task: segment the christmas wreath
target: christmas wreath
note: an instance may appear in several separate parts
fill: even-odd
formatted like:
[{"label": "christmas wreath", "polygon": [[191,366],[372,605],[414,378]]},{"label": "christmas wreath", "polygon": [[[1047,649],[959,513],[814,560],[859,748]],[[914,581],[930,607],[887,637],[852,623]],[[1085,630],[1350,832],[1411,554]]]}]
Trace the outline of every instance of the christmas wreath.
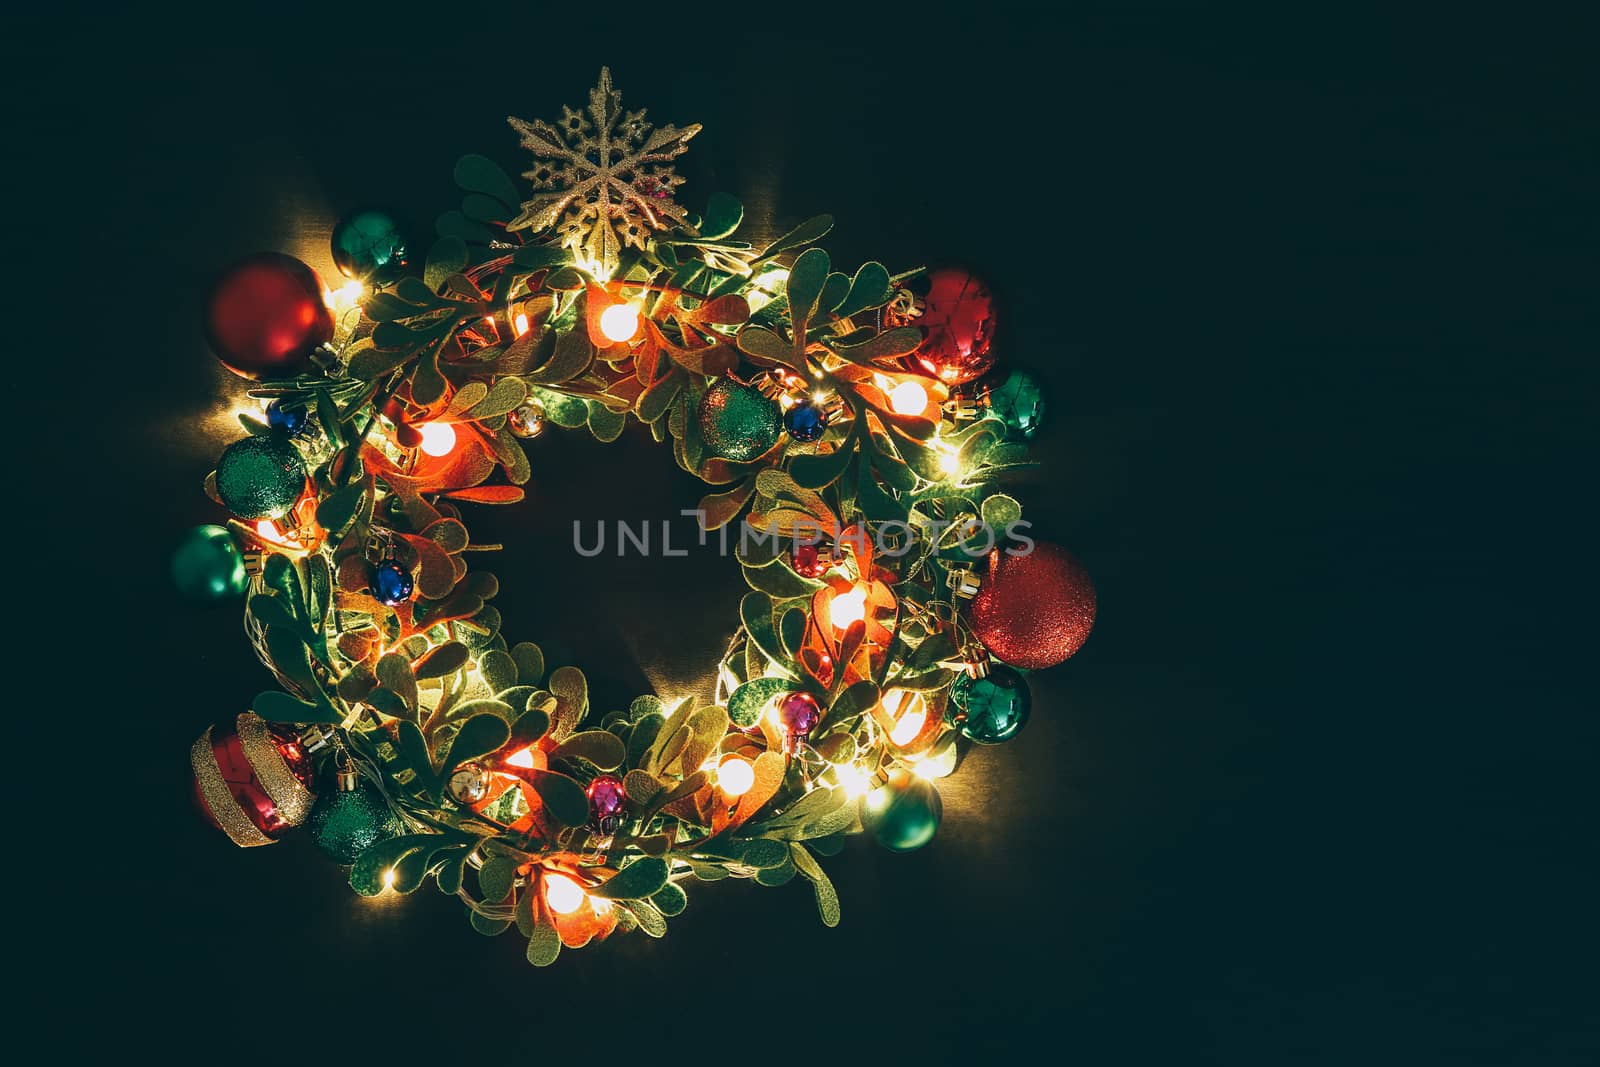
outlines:
[{"label": "christmas wreath", "polygon": [[[509,120],[534,158],[529,198],[488,158],[467,156],[454,169],[464,200],[437,220],[438,239],[415,265],[392,219],[374,210],[347,217],[333,232],[334,261],[351,282],[329,293],[308,265],[276,252],[251,257],[222,273],[205,306],[207,342],[224,365],[250,380],[260,416],[240,415],[248,435],[224,448],[206,491],[235,518],[191,532],[173,558],[177,585],[198,597],[245,594],[245,631],[280,686],[197,739],[190,754],[200,808],[239,846],[267,844],[301,823],[362,894],[411,893],[428,880],[463,901],[478,932],[520,931],[535,965],[622,928],[661,936],[694,879],[810,880],[825,924],[839,922],[838,897],[818,861],[860,829],[894,851],[918,848],[935,834],[942,808],[933,781],[956,768],[961,742],[1002,743],[1027,723],[1030,693],[1021,672],[1061,663],[1081,646],[1095,617],[1094,587],[1070,554],[1027,536],[1018,502],[995,486],[1021,464],[1041,411],[1038,387],[1024,372],[994,375],[992,297],[961,270],[890,272],[875,261],[843,274],[815,244],[832,226],[817,216],[761,248],[738,238],[742,206],[719,194],[696,216],[677,204],[673,162],[700,127],[651,126],[643,111],[624,111],[605,70],[587,103],[553,123]],[[463,519],[473,505],[516,503],[531,472],[524,444],[551,426],[617,439],[631,416],[672,449],[677,463],[715,488],[698,505],[703,529],[738,528],[738,564],[749,586],[710,702],[640,696],[624,711],[592,709],[584,673],[501,635],[495,576],[466,562],[480,550]]]}]

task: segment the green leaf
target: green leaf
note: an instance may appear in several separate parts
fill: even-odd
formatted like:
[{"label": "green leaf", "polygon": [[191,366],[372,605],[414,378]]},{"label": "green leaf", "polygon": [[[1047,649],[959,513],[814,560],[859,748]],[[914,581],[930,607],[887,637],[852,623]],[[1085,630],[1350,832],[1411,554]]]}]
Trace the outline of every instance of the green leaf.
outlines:
[{"label": "green leaf", "polygon": [[794,860],[795,869],[800,872],[817,892],[817,911],[822,914],[822,926],[839,926],[839,894],[834,891],[833,884],[804,845],[794,844],[788,848]]},{"label": "green leaf", "polygon": [[559,935],[554,926],[548,923],[542,923],[534,927],[528,943],[526,957],[529,963],[537,967],[543,967],[554,963],[560,953],[562,945]]},{"label": "green leaf", "polygon": [[550,753],[552,758],[566,759],[579,758],[586,760],[600,770],[609,771],[621,766],[626,756],[626,748],[622,740],[614,734],[605,730],[589,730],[570,735]]},{"label": "green leaf", "polygon": [[[554,385],[576,378],[586,370],[593,359],[594,349],[585,331],[574,329],[558,334],[553,355],[545,364],[525,374],[528,381],[540,385]],[[587,418],[587,407],[583,412]]]},{"label": "green leaf", "polygon": [[653,938],[663,938],[667,931],[665,919],[655,907],[646,901],[632,901],[626,907],[638,922],[640,931]]},{"label": "green leaf", "polygon": [[834,221],[831,215],[824,214],[810,218],[786,234],[776,240],[763,251],[760,258],[766,259],[784,252],[812,244],[819,240],[831,230]]},{"label": "green leaf", "polygon": [[834,272],[828,275],[817,301],[816,309],[819,314],[825,315],[832,314],[836,308],[842,304],[848,294],[851,278],[841,273]]},{"label": "green leaf", "polygon": [[739,858],[744,865],[760,869],[779,867],[788,861],[790,853],[788,844],[782,841],[764,837],[751,839],[745,842],[743,850]]},{"label": "green leaf", "polygon": [[544,657],[539,646],[530,642],[520,642],[511,648],[510,653],[517,667],[518,681],[525,685],[538,685],[544,676]]},{"label": "green leaf", "polygon": [[855,437],[852,433],[833,453],[797,455],[790,461],[788,472],[797,484],[806,489],[821,489],[831,484],[841,476],[855,454]]},{"label": "green leaf", "polygon": [[569,265],[572,261],[570,251],[558,245],[527,245],[518,249],[513,255],[515,266],[532,271],[546,269],[558,266]]},{"label": "green leaf", "polygon": [[509,413],[520,405],[527,396],[527,386],[521,379],[513,376],[499,378],[484,397],[462,413],[466,419],[481,420]]},{"label": "green leaf", "polygon": [[756,876],[757,883],[764,886],[773,887],[784,885],[796,875],[796,868],[791,858],[787,857],[781,865],[774,867],[761,869]]},{"label": "green leaf", "polygon": [[433,648],[422,656],[413,666],[414,677],[422,680],[443,677],[453,673],[466,664],[470,657],[470,651],[463,643],[452,641]]},{"label": "green leaf", "polygon": [[572,711],[571,723],[581,722],[588,713],[588,694],[586,677],[580,669],[572,666],[564,666],[551,673],[547,688],[553,693],[567,702]]},{"label": "green leaf", "polygon": [[493,919],[485,916],[478,912],[469,909],[469,920],[472,927],[475,931],[486,936],[496,936],[506,931],[512,924],[511,919]]},{"label": "green leaf", "polygon": [[518,864],[511,857],[503,855],[494,855],[485,862],[478,873],[478,882],[483,901],[490,903],[497,903],[505,900],[510,894],[513,888]]},{"label": "green leaf", "polygon": [[510,729],[505,719],[496,714],[477,714],[466,720],[453,738],[440,775],[441,780],[448,781],[451,771],[461,763],[498,750],[510,739]]},{"label": "green leaf", "polygon": [[879,686],[871,680],[862,680],[845,689],[833,702],[825,718],[830,727],[852,720],[876,705],[880,698]]},{"label": "green leaf", "polygon": [[834,312],[840,317],[848,317],[862,311],[880,306],[888,300],[892,292],[889,272],[880,262],[868,262],[860,267],[851,282],[849,293],[845,300]]},{"label": "green leaf", "polygon": [[646,856],[635,860],[606,882],[589,891],[591,895],[611,899],[633,900],[647,898],[661,890],[668,880],[668,865],[664,859]]},{"label": "green leaf", "polygon": [[625,413],[613,411],[596,401],[590,401],[589,405],[588,422],[589,428],[597,440],[608,443],[619,439],[625,427],[626,421]]},{"label": "green leaf", "polygon": [[996,532],[997,537],[1004,528],[1021,517],[1022,512],[1021,505],[1013,498],[1004,494],[994,494],[984,500],[980,509],[983,522]]},{"label": "green leaf", "polygon": [[912,352],[922,343],[923,337],[922,331],[918,327],[906,326],[892,329],[877,334],[858,344],[832,346],[834,352],[841,357],[855,363],[868,366],[877,366]]},{"label": "green leaf", "polygon": [[387,887],[388,881],[384,876],[407,857],[420,851],[429,855],[438,848],[459,842],[456,835],[434,834],[409,834],[376,844],[361,853],[352,868],[349,881],[352,887],[363,896],[376,896]]},{"label": "green leaf", "polygon": [[573,827],[583,826],[589,819],[588,799],[583,787],[571,778],[551,772],[532,771],[528,774],[547,812],[554,821],[564,826]]},{"label": "green leaf", "polygon": [[650,898],[650,902],[663,914],[669,917],[679,915],[686,909],[688,901],[687,894],[677,883],[668,882],[664,887]]},{"label": "green leaf", "polygon": [[479,666],[486,682],[493,691],[499,691],[512,687],[520,680],[520,671],[513,657],[509,654],[495,649],[484,653],[480,658]]},{"label": "green leaf", "polygon": [[516,750],[528,747],[542,739],[548,731],[550,723],[548,715],[541,709],[533,708],[526,711],[516,719],[507,747]]},{"label": "green leaf", "polygon": [[794,690],[794,681],[782,678],[756,678],[741,685],[730,696],[728,706],[729,717],[733,724],[743,728],[754,726],[771,700],[779,695]]},{"label": "green leaf", "polygon": [[437,291],[442,287],[448,277],[465,269],[468,261],[468,251],[465,241],[456,236],[445,236],[437,240],[429,251],[422,279],[429,289]]},{"label": "green leaf", "polygon": [[507,207],[517,207],[521,203],[516,187],[504,170],[491,160],[481,155],[469,154],[460,158],[455,165],[453,175],[456,184],[466,192],[485,194],[498,200]]},{"label": "green leaf", "polygon": [[830,263],[828,254],[820,248],[811,248],[799,256],[791,268],[786,288],[791,318],[799,332],[800,324],[810,319],[820,294],[828,278]]}]

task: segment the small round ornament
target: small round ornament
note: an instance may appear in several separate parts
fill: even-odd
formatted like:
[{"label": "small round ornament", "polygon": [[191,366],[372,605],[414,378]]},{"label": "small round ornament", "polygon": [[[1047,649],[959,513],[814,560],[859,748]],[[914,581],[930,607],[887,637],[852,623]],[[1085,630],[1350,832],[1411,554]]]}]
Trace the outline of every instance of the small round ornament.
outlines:
[{"label": "small round ornament", "polygon": [[393,558],[387,558],[374,565],[371,582],[373,596],[386,606],[395,607],[410,600],[414,589],[414,581],[410,571]]},{"label": "small round ornament", "polygon": [[393,276],[405,267],[406,247],[398,225],[392,217],[380,211],[366,210],[344,217],[334,228],[331,240],[331,251],[338,270],[348,278],[359,279],[375,276],[381,279]]},{"label": "small round ornament", "polygon": [[252,712],[241,713],[235,720],[208,728],[190,748],[197,802],[203,814],[241,848],[269,844],[307,818],[315,799],[309,785],[312,777],[311,761],[294,733],[268,722]]},{"label": "small round ornament", "polygon": [[234,442],[225,449],[218,461],[215,475],[217,492],[224,505],[239,518],[247,520],[276,519],[286,514],[305,490],[307,475],[301,454],[285,436],[275,434],[268,436],[250,436]]},{"label": "small round ornament", "polygon": [[886,783],[868,793],[861,799],[860,814],[863,826],[881,846],[896,852],[913,851],[928,843],[935,835],[942,819],[942,800],[933,784],[902,769],[895,772]]},{"label": "small round ornament", "polygon": [[615,832],[621,824],[627,798],[622,780],[614,775],[605,774],[597,777],[590,782],[586,789],[592,825],[602,833],[610,834]]},{"label": "small round ornament", "polygon": [[924,280],[920,297],[921,313],[908,321],[924,329],[924,340],[908,358],[911,367],[933,376],[947,385],[960,385],[980,377],[993,367],[995,358],[991,351],[995,321],[993,299],[987,286],[971,274],[958,269],[941,269],[931,272]]},{"label": "small round ornament", "polygon": [[484,800],[489,794],[491,784],[490,773],[482,763],[473,760],[460,763],[452,772],[447,783],[447,790],[451,798],[462,804],[472,805]]},{"label": "small round ornament", "polygon": [[1014,670],[1002,664],[991,665],[986,675],[979,677],[961,674],[951,688],[945,717],[967,738],[979,744],[999,744],[1015,736],[1027,723],[1031,706],[1031,694],[1025,679]]},{"label": "small round ornament", "polygon": [[360,779],[350,788],[340,788],[323,792],[318,798],[308,818],[307,827],[314,843],[322,852],[341,865],[352,865],[362,853],[376,844],[400,836],[405,830],[379,789],[365,779]]},{"label": "small round ornament", "polygon": [[1044,408],[1043,394],[1037,379],[1026,371],[1014,370],[1006,377],[1005,381],[987,392],[990,411],[1002,420],[1010,433],[1025,439],[1032,438],[1041,424]]},{"label": "small round ornament", "polygon": [[536,398],[529,398],[507,415],[507,424],[512,433],[519,438],[526,439],[535,437],[542,433],[545,425],[545,406]]},{"label": "small round ornament", "polygon": [[171,573],[174,584],[183,596],[195,601],[213,602],[241,595],[246,588],[247,578],[241,552],[231,533],[224,526],[202,525],[191,530],[178,545],[171,558]]},{"label": "small round ornament", "polygon": [[803,543],[794,546],[791,552],[791,567],[800,576],[813,579],[820,578],[832,565],[832,560],[823,557],[818,545],[809,543]]},{"label": "small round ornament", "polygon": [[313,269],[294,257],[267,251],[230,265],[212,287],[205,306],[204,329],[207,345],[222,364],[240,376],[254,380],[296,377],[312,369],[312,352],[333,338],[334,321],[323,299],[323,285]]},{"label": "small round ornament", "polygon": [[992,655],[1012,666],[1028,669],[1043,669],[1063,662],[1081,647],[1093,627],[1096,610],[1096,593],[1092,580],[1077,559],[1061,547],[1038,541],[1027,554],[1009,555],[997,548],[990,554],[989,573],[970,605],[972,630]]},{"label": "small round ornament", "polygon": [[758,390],[729,378],[722,378],[712,385],[701,400],[699,414],[702,439],[716,456],[740,462],[752,460],[768,452],[778,440],[782,429],[782,421],[778,405]]},{"label": "small round ornament", "polygon": [[281,399],[273,399],[265,410],[269,427],[281,431],[289,437],[296,437],[310,428],[310,421],[307,411],[302,407],[286,407]]},{"label": "small round ornament", "polygon": [[783,414],[784,428],[794,440],[804,443],[811,443],[820,439],[824,434],[828,425],[827,413],[822,406],[807,398],[794,404]]},{"label": "small round ornament", "polygon": [[807,692],[797,691],[788,694],[782,698],[778,706],[779,717],[785,732],[786,748],[791,751],[807,739],[822,717],[822,709],[816,697]]}]

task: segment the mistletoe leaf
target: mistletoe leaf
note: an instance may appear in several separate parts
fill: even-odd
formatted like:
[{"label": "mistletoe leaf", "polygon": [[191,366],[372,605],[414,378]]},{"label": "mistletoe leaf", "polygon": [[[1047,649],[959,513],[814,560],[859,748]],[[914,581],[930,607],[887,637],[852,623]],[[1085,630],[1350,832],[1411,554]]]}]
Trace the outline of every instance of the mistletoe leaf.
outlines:
[{"label": "mistletoe leaf", "polygon": [[647,856],[635,860],[610,879],[589,891],[591,895],[614,900],[637,900],[647,898],[658,892],[668,883],[668,865],[664,859]]}]

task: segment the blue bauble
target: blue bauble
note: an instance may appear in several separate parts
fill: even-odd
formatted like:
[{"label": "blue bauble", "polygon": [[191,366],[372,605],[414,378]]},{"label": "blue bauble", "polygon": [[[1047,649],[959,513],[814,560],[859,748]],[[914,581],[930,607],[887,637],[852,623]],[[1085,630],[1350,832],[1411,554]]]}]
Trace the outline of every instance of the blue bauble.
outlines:
[{"label": "blue bauble", "polygon": [[286,408],[281,399],[274,399],[268,406],[266,413],[269,426],[282,431],[292,438],[299,435],[309,426],[309,419],[305,408]]},{"label": "blue bauble", "polygon": [[375,566],[371,583],[371,587],[374,597],[384,604],[392,607],[407,602],[412,596],[414,585],[411,573],[395,559],[390,558],[382,561]]},{"label": "blue bauble", "polygon": [[797,441],[808,443],[818,441],[827,430],[828,422],[826,413],[821,406],[809,400],[803,400],[790,407],[784,416],[784,425],[790,436]]}]

